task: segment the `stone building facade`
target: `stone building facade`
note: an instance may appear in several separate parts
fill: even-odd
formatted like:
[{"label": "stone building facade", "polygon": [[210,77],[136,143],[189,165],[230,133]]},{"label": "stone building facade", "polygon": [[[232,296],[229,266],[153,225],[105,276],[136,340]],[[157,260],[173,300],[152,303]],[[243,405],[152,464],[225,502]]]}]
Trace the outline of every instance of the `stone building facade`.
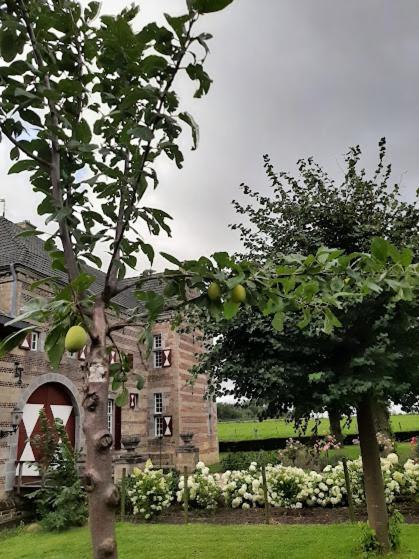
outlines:
[{"label": "stone building facade", "polygon": [[[124,456],[129,455],[122,444],[128,435],[137,435],[140,441],[135,453],[138,462],[151,458],[156,465],[183,466],[185,458],[185,447],[180,434],[193,433],[194,455],[209,464],[218,461],[217,417],[215,404],[204,398],[208,379],[202,374],[192,385],[189,372],[200,350],[193,334],[181,334],[172,330],[168,316],[162,316],[155,328],[153,350],[150,357],[144,358],[137,345],[138,330],[131,326],[115,334],[115,341],[120,349],[130,355],[132,370],[128,383],[129,401],[122,409],[115,405],[115,393],[110,392],[108,404],[108,425],[113,435],[115,464],[124,463]],[[36,478],[37,449],[32,447],[30,438],[39,431],[39,411],[43,408],[48,418],[60,417],[66,426],[67,432],[76,449],[83,451],[84,444],[82,427],[83,417],[82,399],[84,352],[76,355],[65,354],[58,370],[52,370],[43,348],[47,331],[34,324],[33,329],[17,349],[0,360],[0,500],[13,492],[19,478],[24,481]],[[36,296],[48,296],[48,290],[42,286],[31,290],[32,282],[51,274],[48,255],[43,251],[43,243],[35,237],[16,237],[20,230],[29,224],[15,224],[0,217],[0,338],[5,338],[13,329],[6,323],[20,314],[25,304]],[[134,304],[133,295],[127,291],[116,299],[122,313]],[[89,272],[95,275],[96,281],[92,289],[100,289],[103,274],[89,267]],[[145,384],[140,392],[136,387],[136,374],[144,376]],[[29,325],[21,322],[12,328],[19,329]],[[151,288],[156,289],[155,280],[150,277]],[[111,353],[110,360],[116,356]]]}]

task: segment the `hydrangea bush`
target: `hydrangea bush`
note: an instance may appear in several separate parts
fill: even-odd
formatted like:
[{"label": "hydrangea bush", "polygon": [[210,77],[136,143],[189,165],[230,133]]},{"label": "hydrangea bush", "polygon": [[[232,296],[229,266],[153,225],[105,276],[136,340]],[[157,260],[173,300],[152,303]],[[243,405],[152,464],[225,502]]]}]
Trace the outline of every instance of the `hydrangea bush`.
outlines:
[{"label": "hydrangea bush", "polygon": [[[348,504],[343,465],[340,461],[336,466],[328,465],[320,472],[279,464],[266,466],[266,473],[268,497],[271,506],[297,509],[309,506],[334,507]],[[189,501],[192,507],[208,510],[215,510],[221,501],[228,507],[246,509],[264,506],[264,496],[261,467],[255,462],[251,463],[248,469],[238,470],[229,470],[222,474],[211,474],[205,464],[199,462],[193,475],[188,476]],[[132,505],[134,514],[141,516],[147,520],[171,505],[176,491],[177,502],[182,503],[184,498],[184,481],[183,476],[177,484],[174,474],[165,474],[160,470],[153,470],[150,461],[143,471],[136,469],[131,477],[128,495]],[[391,453],[385,458],[381,458],[382,469],[387,503],[391,504],[401,497],[406,496],[415,497],[419,496],[419,463],[411,459],[401,466],[395,453]],[[347,462],[354,503],[359,506],[365,502],[361,458]]]},{"label": "hydrangea bush", "polygon": [[[199,509],[214,510],[216,509],[221,495],[221,491],[218,478],[210,474],[208,469],[203,462],[199,462],[196,466],[196,472],[192,475],[188,477],[187,484],[189,492],[189,501],[192,506]],[[181,476],[178,486],[178,490],[176,494],[178,503],[183,502],[185,494],[184,487],[184,478]]]},{"label": "hydrangea bush", "polygon": [[161,513],[164,509],[168,508],[173,500],[173,489],[175,482],[173,473],[164,474],[162,470],[155,470],[151,461],[148,460],[143,470],[135,468],[129,482],[129,488],[127,492],[128,497],[131,503],[134,515],[141,517],[148,520]]}]

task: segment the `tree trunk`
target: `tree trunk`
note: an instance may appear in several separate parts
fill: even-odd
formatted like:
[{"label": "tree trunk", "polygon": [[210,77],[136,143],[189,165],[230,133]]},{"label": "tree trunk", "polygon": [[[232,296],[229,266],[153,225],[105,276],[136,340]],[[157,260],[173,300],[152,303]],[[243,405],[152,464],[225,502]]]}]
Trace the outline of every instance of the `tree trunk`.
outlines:
[{"label": "tree trunk", "polygon": [[373,409],[374,417],[376,432],[382,433],[392,439],[393,434],[390,421],[390,414],[388,408],[388,403],[381,401],[373,401]]},{"label": "tree trunk", "polygon": [[330,434],[333,435],[338,442],[343,442],[343,435],[341,425],[341,415],[339,411],[335,409],[328,409],[329,422],[330,426]]},{"label": "tree trunk", "polygon": [[85,389],[84,407],[85,411],[84,430],[86,441],[86,459],[85,486],[88,493],[89,509],[89,525],[92,542],[94,559],[117,559],[117,553],[115,530],[115,510],[119,502],[119,493],[112,479],[112,437],[107,428],[107,410],[109,379],[109,362],[106,350],[106,325],[104,302],[99,299],[96,302],[93,314],[93,338],[89,357],[88,370]]},{"label": "tree trunk", "polygon": [[384,490],[384,483],[381,468],[379,449],[377,441],[374,420],[372,399],[367,395],[358,406],[357,414],[360,444],[363,465],[364,483],[366,498],[369,525],[375,531],[377,539],[383,552],[389,551],[389,547],[388,516]]}]

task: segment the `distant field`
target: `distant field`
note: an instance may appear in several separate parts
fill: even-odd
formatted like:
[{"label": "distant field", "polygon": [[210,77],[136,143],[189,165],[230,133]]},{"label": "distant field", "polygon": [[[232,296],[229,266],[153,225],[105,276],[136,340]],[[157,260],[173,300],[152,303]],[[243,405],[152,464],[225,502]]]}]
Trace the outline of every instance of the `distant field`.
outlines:
[{"label": "distant field", "polygon": [[[218,435],[220,441],[238,441],[245,440],[290,437],[296,437],[300,434],[296,432],[292,423],[288,423],[284,419],[268,420],[261,422],[254,421],[244,422],[218,422]],[[395,432],[414,431],[419,429],[419,415],[396,415],[391,418],[392,427]],[[329,423],[327,418],[321,420],[318,432],[321,436],[329,433]],[[356,419],[353,419],[349,428],[344,427],[344,433],[349,434],[357,434],[357,426]],[[310,435],[311,431],[314,426],[314,421],[310,421],[305,435]]]}]

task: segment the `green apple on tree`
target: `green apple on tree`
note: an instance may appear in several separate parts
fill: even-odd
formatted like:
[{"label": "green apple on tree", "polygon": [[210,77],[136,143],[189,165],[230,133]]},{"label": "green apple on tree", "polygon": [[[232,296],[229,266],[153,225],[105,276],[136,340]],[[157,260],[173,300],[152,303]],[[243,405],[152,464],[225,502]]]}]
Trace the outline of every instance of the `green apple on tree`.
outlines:
[{"label": "green apple on tree", "polygon": [[82,326],[77,325],[69,328],[69,329],[65,337],[65,349],[72,353],[80,351],[87,344],[88,340],[88,336],[86,332]]},{"label": "green apple on tree", "polygon": [[239,284],[232,289],[231,294],[231,298],[234,303],[244,303],[246,299],[246,290],[243,285]]}]

